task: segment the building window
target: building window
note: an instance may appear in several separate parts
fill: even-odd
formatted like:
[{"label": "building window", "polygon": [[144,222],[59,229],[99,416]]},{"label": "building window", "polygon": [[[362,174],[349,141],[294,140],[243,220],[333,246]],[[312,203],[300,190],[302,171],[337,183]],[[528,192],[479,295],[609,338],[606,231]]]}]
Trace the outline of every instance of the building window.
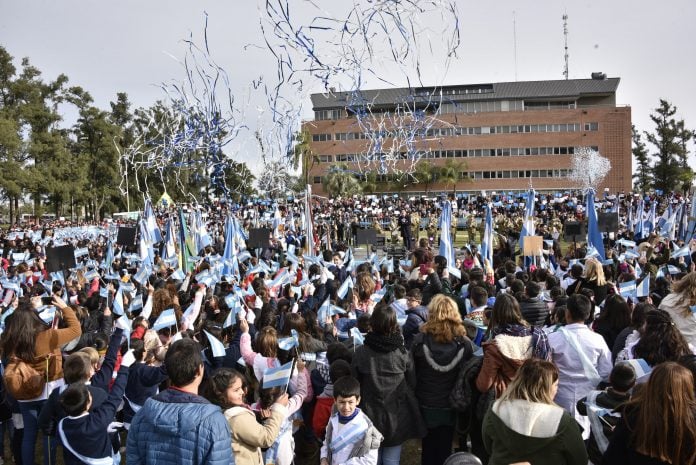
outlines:
[{"label": "building window", "polygon": [[312,137],[312,141],[315,142],[319,142],[328,141],[332,140],[332,135],[330,134],[313,134]]},{"label": "building window", "polygon": [[585,123],[584,128],[585,131],[598,131],[598,123],[596,122],[591,122],[589,123]]},{"label": "building window", "polygon": [[313,177],[313,183],[316,184],[320,184],[321,182],[321,178],[320,176],[317,176]]}]

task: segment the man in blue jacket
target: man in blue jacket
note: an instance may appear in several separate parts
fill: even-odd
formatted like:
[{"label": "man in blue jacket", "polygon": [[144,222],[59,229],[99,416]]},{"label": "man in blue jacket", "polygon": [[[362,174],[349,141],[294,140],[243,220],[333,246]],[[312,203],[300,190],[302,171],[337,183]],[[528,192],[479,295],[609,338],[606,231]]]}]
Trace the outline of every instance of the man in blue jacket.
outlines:
[{"label": "man in blue jacket", "polygon": [[234,463],[231,447],[231,434],[227,423],[220,409],[197,394],[204,372],[200,344],[190,339],[182,339],[172,344],[165,357],[165,364],[171,383],[170,388],[147,400],[132,420],[127,441],[127,463],[132,465],[147,464],[165,465],[186,463],[196,465],[210,464],[215,465],[226,465]]}]

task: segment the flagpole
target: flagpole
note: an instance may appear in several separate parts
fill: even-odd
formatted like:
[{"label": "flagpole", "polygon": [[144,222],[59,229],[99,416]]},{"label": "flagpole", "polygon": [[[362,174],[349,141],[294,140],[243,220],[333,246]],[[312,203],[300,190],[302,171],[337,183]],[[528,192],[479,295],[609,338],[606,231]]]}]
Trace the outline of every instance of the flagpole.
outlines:
[{"label": "flagpole", "polygon": [[290,377],[291,378],[294,371],[296,360],[297,359],[293,358],[292,361],[290,376],[289,380],[288,378],[288,383],[286,384],[285,385],[283,393],[284,395],[285,393],[286,395],[290,380],[289,382]]}]

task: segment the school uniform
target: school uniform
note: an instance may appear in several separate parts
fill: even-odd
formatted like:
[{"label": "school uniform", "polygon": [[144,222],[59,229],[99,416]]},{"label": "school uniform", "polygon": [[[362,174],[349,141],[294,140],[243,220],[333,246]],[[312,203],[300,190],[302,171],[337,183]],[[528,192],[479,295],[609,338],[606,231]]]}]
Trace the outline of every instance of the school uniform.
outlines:
[{"label": "school uniform", "polygon": [[124,417],[124,423],[130,424],[133,417],[140,409],[144,404],[147,399],[157,394],[159,385],[168,378],[165,367],[155,367],[149,366],[142,362],[136,362],[130,368],[130,373],[127,384],[125,388],[123,413]]},{"label": "school uniform", "polygon": [[58,425],[58,433],[63,445],[64,461],[65,465],[110,465],[114,463],[114,452],[107,428],[114,419],[117,409],[120,405],[129,376],[129,367],[122,366],[119,370],[118,376],[106,401],[90,413],[87,412],[77,416],[69,416],[60,421]]}]

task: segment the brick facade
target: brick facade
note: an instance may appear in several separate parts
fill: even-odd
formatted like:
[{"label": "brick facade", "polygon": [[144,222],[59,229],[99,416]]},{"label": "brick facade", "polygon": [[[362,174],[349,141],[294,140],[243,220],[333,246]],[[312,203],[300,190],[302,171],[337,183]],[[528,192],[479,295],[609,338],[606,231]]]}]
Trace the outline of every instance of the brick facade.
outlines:
[{"label": "brick facade", "polygon": [[[444,165],[448,159],[465,162],[461,180],[456,187],[458,192],[525,190],[532,184],[536,190],[572,189],[577,187],[565,175],[571,166],[572,151],[575,147],[586,146],[597,148],[602,155],[611,161],[612,169],[599,187],[613,191],[630,190],[632,185],[631,126],[631,108],[624,106],[618,107],[613,104],[614,95],[600,100],[600,105],[589,105],[598,100],[576,99],[576,108],[443,114],[437,116],[432,128],[483,128],[483,132],[493,131],[497,133],[457,135],[460,131],[423,137],[416,142],[416,149],[430,154],[423,156],[436,166]],[[356,117],[346,117],[346,111],[341,111],[341,119],[306,121],[302,128],[318,140],[310,142],[315,161],[311,165],[308,178],[315,192],[323,193],[321,181],[331,166],[343,161],[349,168],[358,171],[358,164],[354,161],[345,161],[346,154],[364,154],[369,142],[363,139],[341,140],[348,133],[362,133]],[[423,192],[424,186],[410,183],[402,192]],[[446,186],[436,182],[429,187],[430,191],[444,191]],[[404,169],[413,162],[405,160],[397,163]],[[386,183],[384,191],[391,191]],[[385,150],[389,150],[388,141]]]}]

